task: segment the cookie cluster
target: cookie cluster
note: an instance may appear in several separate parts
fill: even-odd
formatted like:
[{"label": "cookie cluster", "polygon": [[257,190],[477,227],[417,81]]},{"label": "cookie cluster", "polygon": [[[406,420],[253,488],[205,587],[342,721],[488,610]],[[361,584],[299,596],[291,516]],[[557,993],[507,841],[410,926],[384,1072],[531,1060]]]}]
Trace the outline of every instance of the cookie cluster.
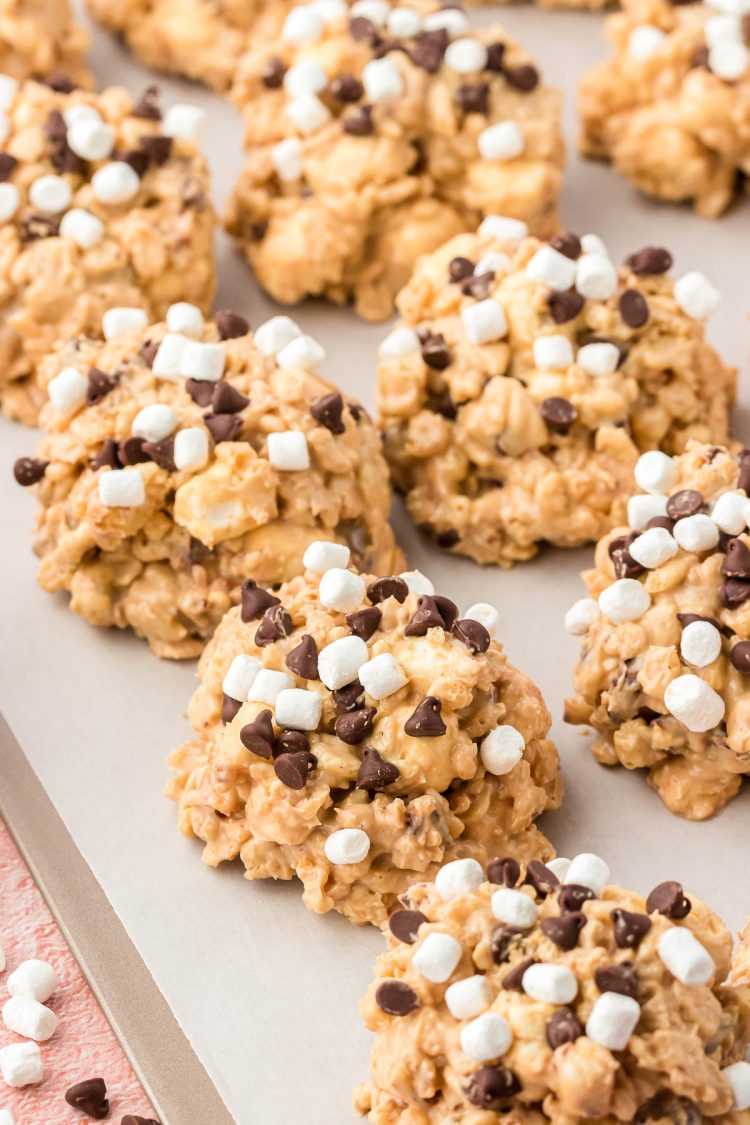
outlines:
[{"label": "cookie cluster", "polygon": [[529,56],[499,29],[473,30],[460,8],[400,7],[383,0],[358,0],[351,7],[337,1],[296,5],[288,14],[278,40],[260,45],[244,56],[232,95],[247,119],[247,158],[228,211],[228,229],[238,238],[262,285],[278,300],[289,304],[317,294],[340,303],[354,300],[358,312],[370,320],[389,316],[397,290],[405,283],[417,258],[500,207],[542,235],[555,231],[563,155],[559,92],[544,86]]},{"label": "cookie cluster", "polygon": [[92,86],[92,79],[84,56],[89,44],[89,37],[84,28],[74,22],[69,0],[34,0],[33,4],[20,0],[11,0],[4,4],[0,26],[0,76],[6,76],[16,80],[31,78],[42,79],[60,90],[71,89],[73,85]]},{"label": "cookie cluster", "polygon": [[718,304],[719,294],[703,275],[692,271],[673,281],[669,251],[650,246],[631,254],[620,268],[596,235],[557,234],[548,243],[527,237],[526,226],[515,219],[486,217],[476,234],[462,234],[422,260],[397,300],[403,320],[380,344],[376,391],[387,459],[415,522],[441,546],[484,563],[508,564],[534,556],[542,541],[569,548],[596,539],[622,520],[639,451],[657,448],[678,453],[689,439],[726,441],[728,408],[733,398],[735,376],[704,338],[704,322]]},{"label": "cookie cluster", "polygon": [[389,571],[400,557],[387,521],[391,493],[378,433],[363,409],[316,374],[325,357],[322,347],[287,317],[274,317],[251,334],[246,319],[226,310],[207,323],[197,307],[183,302],[169,307],[166,322],[150,325],[142,308],[116,308],[106,312],[101,329],[103,343],[83,337],[63,342],[39,369],[48,400],[40,419],[47,433],[33,457],[18,460],[14,472],[20,485],[36,486],[41,507],[35,541],[43,589],[70,592],[73,609],[94,624],[133,628],[162,657],[183,658],[197,655],[225,612],[238,601],[240,585],[249,570],[273,586],[298,573],[309,542],[325,537],[347,545],[356,561],[371,571]]},{"label": "cookie cluster", "polygon": [[608,864],[590,852],[573,858],[519,865],[512,858],[495,858],[485,869],[471,858],[447,863],[431,882],[413,886],[389,920],[388,951],[376,961],[376,978],[361,1005],[366,1025],[375,1033],[370,1083],[356,1091],[356,1107],[375,1125],[512,1122],[522,1123],[600,1121],[744,1121],[750,1105],[750,1063],[743,1060],[749,1037],[750,979],[742,965],[747,946],[740,947],[732,974],[732,938],[718,917],[674,881],[657,885],[646,898],[611,884]]},{"label": "cookie cluster", "polygon": [[598,735],[592,751],[601,762],[649,770],[649,781],[671,811],[695,820],[712,815],[737,794],[750,769],[747,714],[750,658],[750,453],[692,441],[683,455],[672,458],[655,450],[641,456],[634,471],[639,491],[628,501],[628,526],[618,527],[597,544],[594,569],[583,574],[590,596],[576,603],[565,618],[569,632],[582,637],[581,655],[573,676],[577,695],[567,703],[567,720],[592,726]]},{"label": "cookie cluster", "polygon": [[561,795],[557,753],[546,737],[551,721],[537,688],[509,663],[493,636],[498,614],[487,604],[476,604],[463,614],[418,571],[374,579],[352,569],[349,551],[339,544],[312,543],[304,555],[305,573],[272,594],[250,578],[242,585],[241,604],[226,615],[198,665],[201,683],[188,709],[197,738],[174,751],[171,761],[178,774],[168,793],[180,804],[180,829],[205,841],[204,861],[213,866],[240,856],[249,879],[298,877],[304,885],[303,901],[314,911],[338,910],[357,923],[384,924],[398,897],[415,881],[431,877],[446,860],[464,856],[483,864],[500,850],[523,859],[548,858],[553,851],[533,822],[545,809],[556,807]]}]

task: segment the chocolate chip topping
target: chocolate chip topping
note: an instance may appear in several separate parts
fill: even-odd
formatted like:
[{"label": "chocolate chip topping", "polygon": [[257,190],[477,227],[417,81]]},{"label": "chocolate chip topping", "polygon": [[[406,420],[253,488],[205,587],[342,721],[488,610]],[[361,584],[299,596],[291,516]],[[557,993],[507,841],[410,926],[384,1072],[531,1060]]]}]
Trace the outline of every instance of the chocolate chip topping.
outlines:
[{"label": "chocolate chip topping", "polygon": [[188,379],[185,384],[186,389],[194,402],[202,407],[207,407],[212,404],[214,389],[214,385],[211,381]]},{"label": "chocolate chip topping", "polygon": [[649,309],[647,301],[639,291],[634,289],[625,289],[619,298],[618,304],[621,318],[628,327],[640,328],[649,320]]},{"label": "chocolate chip topping", "polygon": [[719,624],[714,618],[702,615],[690,613],[677,613],[676,617],[682,627],[685,628],[690,624],[697,621],[706,622],[713,625],[717,629],[721,628]]},{"label": "chocolate chip topping", "polygon": [[741,673],[746,676],[750,675],[750,641],[740,641],[733,646],[730,653],[730,660],[733,666]]},{"label": "chocolate chip topping", "polygon": [[521,1091],[521,1085],[516,1075],[508,1067],[500,1066],[484,1066],[474,1072],[465,1091],[467,1099],[471,1104],[490,1111],[500,1110],[511,1099]]},{"label": "chocolate chip topping", "polygon": [[381,982],[375,991],[375,1001],[380,1008],[389,1015],[398,1016],[404,1016],[415,1010],[419,1005],[418,997],[412,988],[405,981],[393,979]]},{"label": "chocolate chip topping", "polygon": [[610,992],[636,998],[638,989],[638,978],[634,967],[631,963],[627,962],[621,964],[598,968],[594,975],[596,985],[601,993]]},{"label": "chocolate chip topping", "polygon": [[147,455],[149,459],[168,472],[172,472],[176,470],[174,459],[174,439],[171,437],[158,442],[144,442],[142,448],[143,453]]},{"label": "chocolate chip topping", "polygon": [[282,85],[286,70],[283,61],[277,57],[271,57],[264,65],[261,74],[261,80],[264,86],[269,89],[279,89]]},{"label": "chocolate chip topping", "polygon": [[159,87],[155,85],[150,85],[145,89],[133,108],[131,112],[133,117],[154,121],[160,121],[162,117],[162,113],[160,105],[160,94]]},{"label": "chocolate chip topping", "polygon": [[18,160],[8,153],[0,153],[0,182],[7,182],[17,166]]},{"label": "chocolate chip topping", "polygon": [[646,908],[649,913],[657,912],[673,920],[679,920],[686,917],[692,909],[692,903],[685,895],[681,883],[674,881],[665,881],[656,886],[650,893],[646,901]]},{"label": "chocolate chip topping", "polygon": [[584,902],[591,900],[595,898],[594,892],[588,887],[575,884],[566,884],[559,889],[558,896],[558,901],[561,911],[565,913],[576,912],[580,910]]},{"label": "chocolate chip topping", "polygon": [[430,73],[435,73],[439,70],[449,42],[448,32],[444,29],[437,30],[421,33],[417,36],[408,54],[414,64]]},{"label": "chocolate chip topping", "polygon": [[232,412],[227,414],[215,414],[204,417],[204,422],[211,434],[216,444],[226,441],[232,441],[242,428],[242,419]]},{"label": "chocolate chip topping", "polygon": [[[157,341],[146,340],[141,346],[138,353],[139,357],[148,368],[152,368],[155,357],[161,344]],[[188,383],[195,382],[194,380],[189,380]]]},{"label": "chocolate chip topping", "polygon": [[372,135],[374,131],[373,112],[372,105],[366,104],[360,106],[356,111],[346,116],[342,119],[342,128],[347,134],[355,136],[363,137]]},{"label": "chocolate chip topping", "polygon": [[750,450],[744,448],[739,455],[739,470],[737,487],[743,490],[750,496]]},{"label": "chocolate chip topping", "polygon": [[586,916],[578,910],[562,914],[558,917],[551,917],[543,919],[540,924],[543,932],[558,948],[569,951],[576,947],[580,933],[586,923]]},{"label": "chocolate chip topping", "polygon": [[22,242],[29,242],[58,236],[60,222],[59,217],[34,213],[23,216],[19,225],[19,236]]},{"label": "chocolate chip topping", "polygon": [[582,247],[580,238],[572,232],[564,232],[554,236],[550,240],[550,246],[557,251],[570,259],[575,260],[579,257],[582,251]]},{"label": "chocolate chip topping", "polygon": [[119,382],[118,376],[108,374],[93,366],[89,369],[88,376],[86,399],[87,406],[93,406],[101,402]]},{"label": "chocolate chip topping", "polygon": [[485,82],[461,85],[455,90],[454,99],[459,109],[466,113],[477,113],[487,115],[489,108],[489,84]]},{"label": "chocolate chip topping", "polygon": [[750,579],[750,550],[740,538],[731,538],[727,544],[725,558],[721,566],[721,573],[733,577],[738,577],[744,579]]},{"label": "chocolate chip topping", "polygon": [[500,857],[490,861],[487,867],[487,879],[490,883],[510,888],[516,888],[520,877],[520,865],[513,857]]},{"label": "chocolate chip topping", "polygon": [[491,640],[490,636],[487,630],[480,622],[470,619],[457,620],[452,629],[452,634],[459,640],[475,655],[483,653],[488,650]]},{"label": "chocolate chip topping", "polygon": [[314,638],[310,635],[303,635],[301,642],[288,653],[285,661],[287,668],[295,674],[306,680],[315,680],[319,679],[318,666],[318,649]]},{"label": "chocolate chip topping", "polygon": [[[668,1090],[660,1090],[640,1105],[633,1119],[636,1125],[653,1120],[657,1121],[668,1120],[676,1125],[702,1125],[704,1118],[697,1104],[688,1098],[681,1097]],[[672,0],[675,4],[678,0]]]},{"label": "chocolate chip topping", "polygon": [[369,746],[364,748],[362,761],[357,776],[356,788],[368,791],[379,791],[394,783],[400,777],[400,772],[396,766],[386,761],[374,747]]},{"label": "chocolate chip topping", "polygon": [[292,634],[294,628],[291,617],[281,604],[271,606],[265,611],[263,618],[255,634],[254,643],[260,647],[264,647]]},{"label": "chocolate chip topping", "polygon": [[496,73],[500,73],[504,71],[504,59],[506,51],[506,45],[502,42],[496,42],[487,46],[487,58],[486,69]]},{"label": "chocolate chip topping", "polygon": [[468,259],[464,257],[456,257],[450,261],[448,269],[450,282],[457,283],[468,277],[472,276],[474,271],[474,264]]},{"label": "chocolate chip topping", "polygon": [[526,958],[521,961],[512,968],[501,980],[501,986],[503,990],[512,991],[520,991],[522,987],[523,976],[532,965],[540,963],[534,958]]},{"label": "chocolate chip topping", "polygon": [[488,271],[480,275],[476,275],[467,278],[460,283],[461,290],[465,295],[470,296],[477,300],[483,300],[489,295],[495,276],[494,271]]},{"label": "chocolate chip topping", "polygon": [[68,1105],[90,1117],[97,1119],[105,1119],[109,1114],[110,1105],[107,1096],[106,1085],[102,1078],[98,1077],[76,1083],[67,1090],[64,1096]]},{"label": "chocolate chip topping", "polygon": [[529,64],[506,68],[504,71],[505,78],[510,86],[524,93],[533,91],[539,84],[539,73],[535,67]]},{"label": "chocolate chip topping", "polygon": [[127,1115],[122,1118],[120,1125],[160,1125],[160,1123],[154,1119],[147,1119],[137,1115]]},{"label": "chocolate chip topping", "polygon": [[374,580],[367,588],[367,594],[370,601],[374,604],[382,603],[390,597],[394,597],[399,604],[403,604],[408,596],[409,590],[408,586],[404,580],[396,576],[388,576]]},{"label": "chocolate chip topping", "polygon": [[674,521],[665,516],[654,516],[649,519],[646,525],[646,529],[654,527],[660,527],[666,529],[671,533],[674,527]]},{"label": "chocolate chip topping", "polygon": [[38,81],[54,91],[60,93],[69,94],[78,88],[76,83],[66,74],[58,70],[54,70],[38,78]]},{"label": "chocolate chip topping", "polygon": [[243,726],[240,731],[240,740],[247,749],[261,758],[270,759],[273,754],[275,738],[271,710],[264,709],[250,723]]},{"label": "chocolate chip topping", "polygon": [[[158,167],[164,165],[168,160],[171,154],[173,145],[173,137],[157,134],[140,137],[141,148],[147,159],[147,163]],[[197,199],[184,198],[186,202],[197,202]]]},{"label": "chocolate chip topping", "polygon": [[694,515],[700,511],[704,503],[704,498],[701,492],[693,489],[685,489],[675,493],[668,498],[666,506],[667,516],[675,521],[684,518]]},{"label": "chocolate chip topping", "polygon": [[14,477],[17,483],[24,487],[28,487],[37,483],[42,479],[44,475],[49,462],[40,459],[29,457],[23,457],[16,460],[13,470]]},{"label": "chocolate chip topping", "polygon": [[671,267],[673,263],[672,255],[667,249],[659,247],[645,247],[627,258],[626,263],[636,275],[656,275],[666,273]]},{"label": "chocolate chip topping", "polygon": [[563,397],[553,396],[545,399],[542,403],[540,411],[542,417],[549,429],[556,433],[566,435],[578,417],[578,410],[573,404]]},{"label": "chocolate chip topping", "polygon": [[120,463],[124,466],[131,466],[147,462],[151,459],[148,453],[144,448],[146,443],[143,438],[136,436],[132,436],[120,442],[119,441],[117,452]]},{"label": "chocolate chip topping", "polygon": [[287,787],[293,790],[303,790],[309,776],[317,766],[317,757],[306,750],[295,752],[287,752],[278,757],[274,764],[274,772],[281,782]]},{"label": "chocolate chip topping", "polygon": [[223,725],[229,725],[239,711],[242,705],[241,701],[235,700],[230,696],[223,694],[222,699],[221,720]]},{"label": "chocolate chip topping", "polygon": [[349,74],[345,74],[333,78],[329,84],[328,89],[332,97],[339,101],[350,103],[357,102],[364,94],[364,87],[361,81],[353,75]]},{"label": "chocolate chip topping", "polygon": [[506,925],[494,927],[490,936],[490,952],[494,963],[499,965],[507,961],[512,949],[519,944],[523,936],[523,931],[516,927]]},{"label": "chocolate chip topping", "polygon": [[545,897],[559,887],[559,879],[541,860],[533,859],[528,864],[524,884],[532,886],[539,896]]},{"label": "chocolate chip topping", "polygon": [[240,586],[241,600],[241,618],[243,622],[247,623],[260,617],[271,607],[280,605],[280,599],[262,587],[253,579],[247,579]]},{"label": "chocolate chip topping", "polygon": [[376,42],[379,37],[375,24],[365,17],[359,16],[355,16],[349,22],[348,29],[352,38],[358,41],[371,42]]},{"label": "chocolate chip topping", "polygon": [[449,366],[452,361],[452,354],[442,334],[431,334],[422,340],[421,349],[421,354],[425,364],[435,370],[443,370]]},{"label": "chocolate chip topping", "polygon": [[610,916],[614,924],[614,936],[617,947],[623,949],[636,949],[650,929],[652,924],[651,920],[647,915],[628,911],[619,908],[613,910]]},{"label": "chocolate chip topping", "polygon": [[338,709],[346,714],[363,708],[364,694],[364,688],[358,679],[341,688],[332,691],[332,697]]},{"label": "chocolate chip topping", "polygon": [[92,468],[95,471],[103,467],[117,468],[121,467],[118,451],[118,444],[115,440],[107,438],[104,442],[99,452],[91,462]]},{"label": "chocolate chip topping", "polygon": [[447,727],[441,716],[442,706],[441,700],[434,696],[428,696],[417,706],[413,713],[406,721],[404,725],[404,730],[407,735],[412,737],[431,738],[440,737],[446,733]]},{"label": "chocolate chip topping", "polygon": [[405,636],[425,636],[430,628],[441,628],[447,632],[451,631],[458,616],[458,610],[454,603],[449,599],[439,595],[423,595],[418,598],[416,610],[405,627]]},{"label": "chocolate chip topping", "polygon": [[244,395],[229,383],[221,381],[214,385],[211,401],[213,410],[216,415],[230,415],[238,413],[249,405],[250,399]]},{"label": "chocolate chip topping", "polygon": [[343,421],[343,408],[344,404],[342,395],[337,392],[331,392],[314,401],[310,406],[310,413],[317,421],[335,435],[339,435],[345,432],[345,425]]},{"label": "chocolate chip topping", "polygon": [[615,573],[617,578],[634,578],[643,574],[645,568],[635,561],[630,554],[628,548],[639,536],[640,532],[633,532],[617,537],[611,541],[608,547],[608,553],[613,565]]},{"label": "chocolate chip topping", "polygon": [[349,745],[357,745],[370,735],[373,729],[373,721],[376,714],[376,709],[372,707],[364,707],[339,716],[335,723],[335,733],[342,741]]},{"label": "chocolate chip topping", "polygon": [[248,334],[250,327],[248,320],[240,314],[232,310],[224,309],[216,312],[215,317],[215,321],[219,336],[222,341],[242,337]]},{"label": "chocolate chip topping", "polygon": [[379,627],[382,617],[382,612],[379,607],[373,606],[346,615],[345,620],[352,634],[366,641],[370,639]]},{"label": "chocolate chip topping", "polygon": [[552,320],[557,324],[564,324],[576,318],[585,304],[585,298],[575,290],[550,291],[546,298],[548,309]]},{"label": "chocolate chip topping", "polygon": [[546,1030],[546,1038],[550,1047],[554,1050],[561,1046],[573,1042],[584,1034],[584,1028],[574,1011],[568,1008],[563,1008],[553,1013],[547,1023]]},{"label": "chocolate chip topping", "polygon": [[393,935],[400,941],[406,944],[412,944],[417,940],[418,932],[420,925],[429,921],[427,917],[421,911],[406,909],[401,909],[391,914],[388,921],[389,927]]},{"label": "chocolate chip topping", "polygon": [[309,739],[306,733],[299,730],[283,729],[276,738],[273,749],[274,758],[282,755],[308,751],[310,747]]}]

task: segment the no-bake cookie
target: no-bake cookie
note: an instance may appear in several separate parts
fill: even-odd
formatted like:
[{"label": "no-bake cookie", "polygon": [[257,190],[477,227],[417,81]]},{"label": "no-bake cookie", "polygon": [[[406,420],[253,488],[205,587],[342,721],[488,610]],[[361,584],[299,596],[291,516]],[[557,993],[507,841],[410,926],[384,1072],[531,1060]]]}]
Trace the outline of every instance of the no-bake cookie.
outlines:
[{"label": "no-bake cookie", "polygon": [[412,518],[440,545],[484,563],[508,564],[534,556],[543,541],[568,548],[596,539],[622,519],[638,452],[656,447],[678,453],[689,439],[725,441],[735,376],[704,338],[704,321],[718,302],[718,293],[703,276],[692,271],[675,281],[668,275],[672,259],[666,250],[650,246],[635,253],[618,269],[596,235],[560,234],[546,244],[525,236],[523,223],[491,216],[475,234],[463,234],[419,262],[413,277],[397,299],[403,319],[381,344],[378,365],[378,399],[386,451],[396,486],[405,493]]},{"label": "no-bake cookie", "polygon": [[582,120],[581,149],[586,155],[610,160],[617,171],[645,193],[669,201],[691,201],[700,214],[714,218],[726,209],[750,172],[750,7],[745,0],[712,0],[708,3],[672,3],[668,0],[623,0],[623,12],[610,17],[607,31],[616,51],[613,58],[598,65],[580,83],[580,109]]},{"label": "no-bake cookie", "polygon": [[750,452],[730,453],[726,448],[694,442],[676,459],[653,451],[640,458],[634,474],[640,490],[628,503],[628,525],[616,528],[596,546],[595,568],[583,574],[590,596],[574,604],[565,620],[570,633],[582,637],[581,655],[574,676],[576,696],[567,703],[567,720],[592,726],[598,736],[592,751],[602,763],[649,770],[649,781],[671,812],[699,820],[716,812],[739,791],[743,777],[750,775],[750,538]]},{"label": "no-bake cookie", "polygon": [[95,625],[134,628],[160,657],[183,658],[197,655],[226,611],[239,600],[241,582],[252,573],[263,583],[277,584],[299,573],[309,541],[326,538],[347,544],[358,563],[374,571],[389,571],[400,558],[387,520],[390,500],[388,476],[377,431],[361,407],[315,373],[324,359],[322,348],[287,318],[274,318],[250,334],[247,320],[232,312],[217,313],[215,322],[205,323],[198,308],[181,302],[168,308],[166,323],[148,326],[146,312],[136,308],[113,309],[104,317],[104,343],[83,337],[63,342],[42,366],[40,377],[49,397],[40,419],[47,433],[33,457],[18,460],[14,474],[21,485],[36,487],[41,506],[34,547],[41,559],[39,582],[46,591],[69,591],[73,609]]},{"label": "no-bake cookie", "polygon": [[336,909],[356,923],[384,924],[398,897],[415,881],[431,878],[446,859],[470,857],[484,863],[499,852],[527,860],[552,856],[552,848],[533,822],[544,810],[558,806],[561,794],[557,754],[547,735],[551,720],[537,688],[507,661],[501,645],[490,637],[498,615],[486,604],[473,605],[464,615],[418,571],[376,579],[351,569],[345,549],[313,542],[305,556],[306,571],[272,596],[252,579],[243,585],[241,606],[228,612],[198,665],[201,683],[188,709],[197,737],[172,753],[171,764],[179,772],[167,792],[180,804],[180,829],[205,841],[204,861],[212,866],[240,856],[249,878],[301,879],[305,904],[317,913]]},{"label": "no-bake cookie", "polygon": [[355,1093],[356,1106],[375,1125],[524,1125],[638,1122],[745,1125],[750,1107],[750,1063],[743,1061],[750,1038],[750,980],[741,960],[748,952],[742,942],[732,963],[732,937],[718,916],[676,882],[659,883],[646,897],[610,884],[608,865],[597,855],[586,853],[569,860],[519,865],[508,858],[497,858],[484,870],[472,860],[445,865],[432,883],[413,886],[389,920],[388,951],[377,960],[376,977],[361,1005],[367,1027],[375,1033],[370,1082]]},{"label": "no-bake cookie", "polygon": [[7,76],[19,80],[29,78],[45,79],[59,88],[66,89],[73,85],[91,86],[91,76],[84,58],[90,40],[84,28],[74,22],[69,0],[0,0],[0,76]]},{"label": "no-bake cookie", "polygon": [[125,89],[111,88],[96,96],[79,90],[67,92],[33,81],[20,84],[0,77],[0,103],[6,128],[0,149],[0,409],[29,424],[35,422],[44,397],[36,377],[36,366],[59,339],[99,333],[105,309],[118,306],[140,306],[158,320],[176,300],[187,300],[208,309],[216,284],[212,244],[215,225],[207,167],[193,137],[203,114],[193,107],[177,104],[162,112],[153,87],[135,101]]},{"label": "no-bake cookie", "polygon": [[559,92],[544,85],[529,56],[500,29],[470,30],[465,14],[457,8],[415,10],[392,6],[385,0],[361,0],[348,11],[342,4],[300,4],[290,11],[278,41],[258,47],[244,57],[233,93],[246,118],[246,163],[229,206],[227,223],[267,291],[284,304],[317,295],[341,303],[352,300],[361,316],[377,320],[390,314],[396,292],[406,281],[418,256],[463,230],[475,227],[483,215],[498,210],[526,221],[535,233],[546,236],[557,230],[557,201],[563,166]]}]

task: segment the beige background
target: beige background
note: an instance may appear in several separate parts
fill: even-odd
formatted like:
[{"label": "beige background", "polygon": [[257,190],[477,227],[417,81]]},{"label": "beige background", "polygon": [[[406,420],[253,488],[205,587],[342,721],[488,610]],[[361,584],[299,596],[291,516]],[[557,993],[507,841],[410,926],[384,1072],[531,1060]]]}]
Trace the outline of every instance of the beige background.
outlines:
[{"label": "beige background", "polygon": [[[96,631],[68,612],[63,598],[49,598],[37,590],[27,531],[35,514],[33,501],[11,482],[12,460],[32,449],[35,435],[3,421],[0,425],[0,489],[3,535],[0,629],[3,658],[0,706],[45,788],[239,1125],[351,1125],[350,1088],[366,1075],[369,1042],[358,1021],[357,1004],[381,943],[376,932],[357,931],[337,917],[317,918],[303,909],[295,885],[249,885],[236,867],[216,873],[201,867],[198,844],[177,836],[173,807],[162,798],[167,750],[188,732],[183,712],[193,684],[193,665],[159,664],[135,638]],[[750,788],[714,821],[696,826],[669,816],[640,776],[606,772],[589,758],[582,737],[559,721],[577,645],[562,629],[563,610],[582,592],[577,576],[591,552],[551,553],[508,574],[435,553],[413,531],[398,507],[395,524],[408,557],[463,607],[481,598],[497,604],[510,657],[539,682],[551,707],[568,787],[567,802],[545,827],[562,853],[593,848],[607,857],[617,880],[645,891],[662,878],[676,877],[711,901],[736,928],[750,909],[746,853],[750,839]],[[535,52],[547,79],[566,88],[570,166],[562,212],[570,229],[604,235],[616,259],[648,242],[670,246],[680,271],[699,267],[723,290],[724,300],[709,334],[730,361],[741,364],[748,392],[748,268],[750,200],[714,225],[688,212],[645,203],[603,167],[583,165],[572,154],[575,131],[573,95],[577,75],[606,52],[599,16],[558,14],[519,8],[500,12],[501,20]],[[309,305],[297,317],[328,349],[327,375],[372,405],[373,352],[385,328],[364,326],[348,311]],[[199,89],[164,81],[165,96],[198,101],[210,110],[206,142],[216,178],[217,201],[222,203],[241,159],[239,122],[231,108]],[[221,304],[244,311],[256,325],[273,311],[225,240],[220,240]],[[149,78],[114,42],[97,32],[93,63],[100,83],[118,81],[139,89]],[[177,1125],[197,1125],[187,1105]],[[737,414],[736,433],[750,438],[750,429]]]}]

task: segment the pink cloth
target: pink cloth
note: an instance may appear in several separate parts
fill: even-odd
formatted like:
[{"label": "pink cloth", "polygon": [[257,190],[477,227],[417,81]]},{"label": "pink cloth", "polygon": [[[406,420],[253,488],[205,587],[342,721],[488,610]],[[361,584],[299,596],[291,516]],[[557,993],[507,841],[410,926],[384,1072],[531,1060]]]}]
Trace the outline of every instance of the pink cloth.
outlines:
[{"label": "pink cloth", "polygon": [[[157,1118],[124,1053],[2,820],[0,820],[0,944],[6,953],[6,970],[0,973],[0,1006],[7,998],[7,976],[24,960],[38,958],[49,962],[56,970],[61,984],[47,1003],[60,1019],[54,1037],[40,1045],[44,1064],[44,1077],[41,1083],[18,1089],[9,1088],[0,1076],[0,1109],[11,1109],[17,1125],[85,1125],[93,1119],[67,1105],[63,1095],[75,1083],[95,1077],[104,1078],[110,1102],[109,1122],[119,1123],[124,1114],[136,1114],[146,1118]],[[21,1040],[0,1022],[0,1048]]]}]

